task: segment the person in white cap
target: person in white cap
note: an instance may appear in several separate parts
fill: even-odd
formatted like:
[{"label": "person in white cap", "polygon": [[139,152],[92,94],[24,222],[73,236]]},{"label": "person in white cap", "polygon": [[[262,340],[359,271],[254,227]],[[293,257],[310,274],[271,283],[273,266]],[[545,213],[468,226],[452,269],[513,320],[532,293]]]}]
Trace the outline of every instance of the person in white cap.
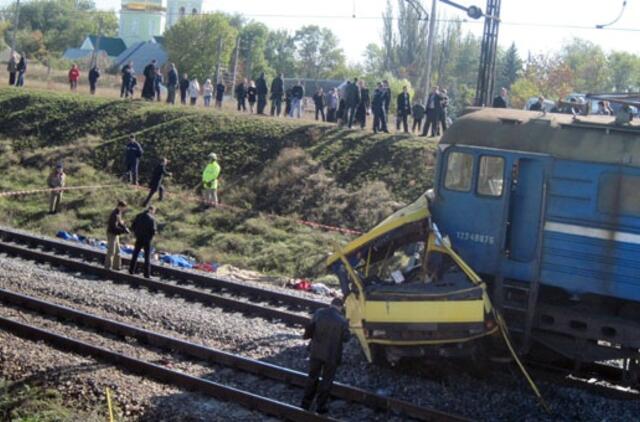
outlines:
[{"label": "person in white cap", "polygon": [[218,207],[218,202],[217,192],[218,184],[218,178],[221,172],[221,168],[217,160],[217,155],[214,153],[210,153],[209,156],[210,161],[205,168],[202,175],[202,180],[204,196],[204,205]]}]

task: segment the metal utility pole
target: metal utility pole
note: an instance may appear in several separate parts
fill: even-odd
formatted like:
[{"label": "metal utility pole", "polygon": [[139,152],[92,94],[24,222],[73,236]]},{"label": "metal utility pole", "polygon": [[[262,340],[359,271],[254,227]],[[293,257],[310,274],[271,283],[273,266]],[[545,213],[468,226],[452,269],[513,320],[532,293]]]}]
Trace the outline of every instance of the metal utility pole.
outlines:
[{"label": "metal utility pole", "polygon": [[216,62],[215,79],[215,83],[217,84],[219,79],[220,69],[221,64],[220,61],[222,46],[222,41],[223,43],[222,37],[218,37],[218,43],[216,56]]},{"label": "metal utility pole", "polygon": [[494,89],[498,34],[499,28],[501,0],[487,0],[487,5],[481,51],[475,102],[475,106],[485,106],[491,104]]},{"label": "metal utility pole", "polygon": [[418,19],[421,19],[422,13],[430,20],[429,25],[427,51],[427,60],[425,72],[425,76],[426,80],[425,85],[425,104],[428,99],[431,82],[432,64],[433,50],[435,39],[437,3],[440,1],[455,8],[465,11],[470,18],[475,19],[480,18],[483,14],[482,10],[475,6],[464,6],[452,0],[432,0],[432,4],[431,13],[429,14],[419,0],[404,0],[408,3],[418,12]]},{"label": "metal utility pole", "polygon": [[427,48],[427,60],[425,73],[426,73],[425,80],[426,78],[425,89],[425,104],[427,103],[429,94],[431,89],[432,60],[433,54],[433,50],[435,41],[435,37],[437,4],[438,0],[432,0],[432,4],[430,17],[429,28],[429,34]]},{"label": "metal utility pole", "polygon": [[239,50],[241,41],[240,40],[240,36],[238,35],[236,43],[234,59],[232,84],[232,88],[233,90],[236,84],[238,66],[239,54]]},{"label": "metal utility pole", "polygon": [[16,46],[16,35],[19,25],[20,0],[16,0],[16,9],[15,14],[14,27],[12,35],[11,51],[11,55],[15,54]]},{"label": "metal utility pole", "polygon": [[96,39],[96,44],[94,45],[94,49],[90,63],[90,69],[94,67],[97,63],[98,56],[100,45],[102,29],[103,22],[102,21],[102,15],[98,15],[98,29]]}]

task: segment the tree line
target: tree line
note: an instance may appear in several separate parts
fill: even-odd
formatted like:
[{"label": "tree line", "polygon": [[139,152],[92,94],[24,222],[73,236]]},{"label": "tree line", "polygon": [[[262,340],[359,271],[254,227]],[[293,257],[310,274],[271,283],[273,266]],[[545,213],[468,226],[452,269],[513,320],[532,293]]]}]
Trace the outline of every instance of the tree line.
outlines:
[{"label": "tree line", "polygon": [[[237,77],[255,79],[262,71],[269,78],[281,72],[287,77],[342,80],[357,77],[365,79],[371,88],[376,80],[387,79],[396,93],[404,84],[419,98],[424,98],[428,22],[402,0],[388,0],[382,16],[382,32],[378,40],[367,45],[358,64],[348,64],[337,37],[329,28],[312,25],[303,26],[295,31],[271,29],[262,23],[246,19],[242,16],[217,13],[185,17],[164,33],[170,61],[175,62],[181,71],[203,78],[213,76],[219,62],[231,74],[238,56]],[[506,87],[510,92],[511,106],[521,107],[528,97],[542,95],[555,100],[573,92],[637,91],[640,87],[640,56],[622,51],[606,51],[590,41],[574,39],[563,45],[559,51],[522,57],[515,44],[498,49],[495,88]],[[17,41],[18,49],[46,64],[60,57],[65,48],[78,46],[87,35],[97,33],[99,27],[104,36],[117,36],[118,19],[113,12],[98,12],[91,0],[31,0],[21,5]],[[434,47],[431,84],[447,88],[450,99],[450,112],[454,115],[474,100],[482,39],[465,30],[461,21],[443,20],[438,22]],[[15,5],[11,5],[0,11],[0,48],[10,43]]]}]

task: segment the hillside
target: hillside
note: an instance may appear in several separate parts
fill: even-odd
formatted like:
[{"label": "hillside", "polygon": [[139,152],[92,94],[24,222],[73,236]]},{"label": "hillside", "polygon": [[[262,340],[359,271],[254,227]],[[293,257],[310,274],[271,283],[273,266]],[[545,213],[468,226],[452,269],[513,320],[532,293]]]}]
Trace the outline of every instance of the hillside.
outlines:
[{"label": "hillside", "polygon": [[61,145],[91,135],[104,141],[95,151],[93,162],[96,166],[117,172],[121,169],[123,144],[130,133],[136,133],[146,152],[142,164],[143,170],[161,154],[171,159],[176,183],[193,188],[198,182],[201,169],[209,152],[214,151],[222,158],[225,179],[229,182],[236,181],[239,177],[258,173],[269,160],[275,159],[283,148],[299,147],[331,173],[340,186],[354,188],[362,186],[366,181],[380,181],[386,184],[395,200],[407,202],[422,194],[431,184],[434,146],[432,141],[405,135],[375,135],[366,131],[340,129],[333,125],[224,112],[176,107],[145,103],[139,100],[128,101],[28,90],[0,89],[0,135],[27,147],[50,145]]},{"label": "hillside", "polygon": [[[140,171],[144,180],[158,156],[168,156],[174,176],[167,181],[169,198],[160,204],[159,217],[164,226],[156,242],[160,249],[193,255],[202,260],[234,265],[271,274],[293,276],[319,276],[322,271],[321,260],[335,245],[343,243],[349,238],[335,233],[325,233],[295,223],[298,218],[340,226],[368,229],[405,202],[411,200],[430,186],[434,145],[424,140],[403,135],[375,135],[357,130],[342,130],[330,125],[178,107],[171,108],[163,105],[24,90],[0,89],[0,169],[6,175],[0,181],[0,191],[43,188],[50,164],[64,160],[69,185],[117,183],[122,170],[122,151],[129,133],[135,133],[146,150]],[[50,235],[61,229],[104,238],[104,222],[116,198],[125,198],[132,206],[129,219],[138,211],[145,192],[122,185],[110,191],[65,193],[63,213],[52,216],[46,214],[46,197],[42,195],[0,199],[0,223],[37,231]],[[244,210],[220,210],[204,212],[197,202],[195,190],[209,151],[218,152],[223,169],[222,200]]]}]

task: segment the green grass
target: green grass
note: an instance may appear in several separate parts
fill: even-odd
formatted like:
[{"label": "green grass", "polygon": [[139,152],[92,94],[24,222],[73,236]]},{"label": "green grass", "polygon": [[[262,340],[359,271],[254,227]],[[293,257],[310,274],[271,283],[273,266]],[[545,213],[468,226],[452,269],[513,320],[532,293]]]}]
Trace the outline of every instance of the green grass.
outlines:
[{"label": "green grass", "polygon": [[[256,211],[202,210],[196,196],[173,187],[164,202],[156,202],[161,230],[156,238],[155,246],[162,250],[192,255],[202,261],[212,261],[258,271],[273,275],[294,276],[314,276],[322,273],[323,265],[317,265],[332,249],[333,242],[344,243],[348,238],[337,234],[321,232],[295,223],[294,218],[264,216]],[[92,192],[69,191],[64,193],[61,212],[55,215],[47,214],[48,198],[47,194],[0,198],[0,223],[53,236],[61,229],[101,239],[105,238],[105,227],[109,212],[114,208],[116,199],[125,199],[131,206],[126,218],[129,222],[139,210],[147,192],[119,184],[117,188]],[[41,188],[45,186],[49,167],[45,164],[64,158],[68,186],[118,183],[115,177],[87,165],[81,149],[75,145],[39,148],[35,151],[20,150],[7,140],[0,142],[0,170],[4,175],[0,180],[0,191]],[[96,141],[84,138],[79,143],[86,146]]]},{"label": "green grass", "polygon": [[58,391],[37,385],[30,385],[19,382],[11,383],[0,379],[0,420],[16,422],[45,422],[100,421],[105,420],[107,414],[104,409],[83,410],[67,405]]},{"label": "green grass", "polygon": [[[327,224],[366,230],[404,203],[412,201],[431,186],[435,143],[407,135],[377,135],[364,131],[339,129],[335,125],[288,119],[243,115],[216,110],[166,106],[137,100],[129,101],[25,89],[1,88],[0,94],[0,151],[0,190],[31,189],[45,187],[48,169],[57,161],[64,160],[70,186],[113,183],[122,172],[123,151],[128,135],[134,132],[146,151],[140,167],[144,182],[160,155],[168,157],[173,175],[167,182],[169,198],[160,204],[159,220],[164,224],[155,244],[160,249],[192,255],[203,261],[213,261],[276,275],[311,277],[322,274],[321,259],[332,251],[335,243],[343,244],[348,237],[316,230],[294,223],[299,218]],[[129,219],[139,210],[145,193],[121,187],[118,191],[64,193],[62,213],[52,216],[46,214],[47,196],[41,195],[0,199],[0,223],[51,235],[62,229],[104,239],[106,217],[119,197],[133,205]],[[223,201],[249,210],[245,211],[220,210],[203,212],[196,203],[183,200],[186,194],[193,195],[208,155],[213,150],[220,156],[223,171],[220,191]],[[262,213],[280,215],[274,219]]]}]

